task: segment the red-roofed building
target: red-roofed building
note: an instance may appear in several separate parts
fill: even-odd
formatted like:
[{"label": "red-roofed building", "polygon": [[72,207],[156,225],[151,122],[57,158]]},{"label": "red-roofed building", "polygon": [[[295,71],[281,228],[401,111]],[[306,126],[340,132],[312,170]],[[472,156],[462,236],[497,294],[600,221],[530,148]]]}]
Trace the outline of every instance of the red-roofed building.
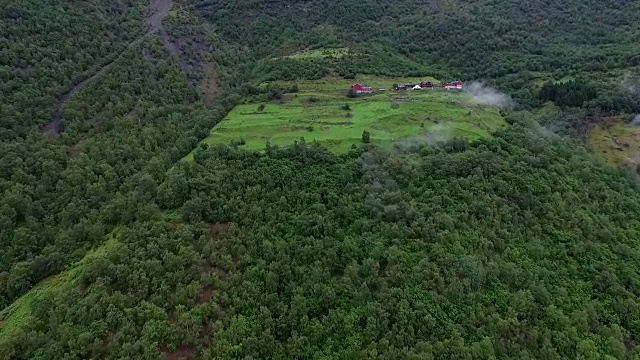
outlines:
[{"label": "red-roofed building", "polygon": [[353,90],[358,94],[369,94],[373,92],[373,89],[370,87],[366,87],[360,84],[355,84],[350,88]]},{"label": "red-roofed building", "polygon": [[455,81],[457,82],[446,83],[441,86],[445,89],[451,90],[452,89],[458,90],[462,90],[463,88],[463,83],[460,81]]},{"label": "red-roofed building", "polygon": [[434,87],[433,83],[432,83],[428,81],[426,82],[421,82],[420,84],[421,88],[426,89],[433,89]]}]

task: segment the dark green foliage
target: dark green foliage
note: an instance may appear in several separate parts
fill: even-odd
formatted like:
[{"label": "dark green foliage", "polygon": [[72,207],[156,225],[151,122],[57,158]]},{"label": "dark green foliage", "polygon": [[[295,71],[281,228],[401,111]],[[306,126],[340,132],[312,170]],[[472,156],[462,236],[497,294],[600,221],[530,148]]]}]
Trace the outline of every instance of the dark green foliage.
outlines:
[{"label": "dark green foliage", "polygon": [[640,113],[640,76],[636,73],[625,78],[622,82],[620,86],[605,93],[587,105],[591,108],[598,108],[605,112],[613,112]]},{"label": "dark green foliage", "polygon": [[[0,303],[2,309],[47,276],[58,273],[83,256],[88,249],[104,241],[104,237],[114,226],[152,218],[158,211],[149,201],[170,166],[193,149],[196,145],[233,105],[234,96],[224,96],[206,113],[200,104],[198,92],[176,63],[165,56],[157,38],[129,46],[102,75],[73,97],[63,108],[65,131],[57,141],[40,135],[40,128],[51,119],[55,98],[72,85],[96,72],[106,62],[112,61],[141,30],[141,3],[125,1],[114,2],[92,1],[77,6],[48,1],[13,0],[0,11],[0,42],[7,45],[0,52],[19,51],[25,64],[7,64],[23,68],[2,82],[0,113],[4,125],[0,131]],[[11,56],[3,56],[1,61],[13,61]]]},{"label": "dark green foliage", "polygon": [[358,95],[355,90],[351,89],[347,92],[347,97],[350,98],[356,98]]},{"label": "dark green foliage", "polygon": [[[10,344],[25,358],[38,352],[54,359],[65,353],[84,358],[101,349],[104,358],[157,356],[164,343],[168,349],[191,349],[205,357],[224,358],[363,358],[375,354],[385,358],[576,358],[588,354],[632,359],[638,356],[639,271],[635,264],[640,255],[636,217],[640,219],[640,196],[636,187],[616,170],[599,166],[584,150],[553,136],[520,127],[500,133],[494,140],[424,149],[420,156],[407,157],[375,151],[357,151],[338,157],[302,141],[287,149],[269,148],[264,155],[219,146],[197,152],[194,163],[177,165],[158,189],[158,206],[182,211],[184,224],[151,221],[130,225],[119,237],[117,251],[90,266],[79,282],[65,291],[40,301],[27,330]],[[109,340],[109,347],[86,346],[79,338]],[[225,223],[232,224],[224,236],[217,235]]]},{"label": "dark green foliage", "polygon": [[[235,104],[248,97],[277,100],[299,89],[262,86],[264,80],[317,79],[328,75],[352,78],[361,73],[377,75],[487,78],[529,108],[550,100],[563,107],[584,107],[605,112],[640,112],[636,82],[618,84],[629,67],[638,66],[639,3],[635,1],[389,1],[197,0],[182,4],[165,25],[180,50],[172,56],[161,36],[138,39],[147,2],[132,0],[105,1],[8,0],[0,8],[0,308],[5,308],[51,274],[52,289],[25,306],[26,321],[8,336],[4,327],[12,319],[0,319],[0,357],[10,359],[160,358],[180,354],[203,358],[386,358],[390,359],[509,358],[638,358],[640,338],[640,246],[640,194],[630,175],[602,166],[576,144],[543,133],[515,114],[507,114],[511,126],[490,139],[471,143],[456,138],[437,147],[422,143],[410,157],[354,145],[349,153],[339,157],[302,138],[289,148],[266,145],[264,153],[243,152],[244,138],[228,147],[196,146]],[[50,120],[57,97],[113,61],[110,67],[64,106],[65,130],[57,140],[41,136],[40,129]],[[214,62],[221,93],[206,108],[197,86],[203,61]],[[99,246],[118,228],[115,248],[88,262],[69,281],[56,284],[89,249]],[[341,58],[295,59],[285,57],[301,50],[349,46],[350,52]],[[598,111],[583,111],[544,120],[580,132]],[[580,80],[536,86],[537,76],[556,79],[571,76]],[[178,161],[196,147],[193,163]],[[369,144],[371,135],[365,130],[361,141]]]},{"label": "dark green foliage", "polygon": [[268,99],[271,100],[282,100],[283,96],[283,94],[281,90],[277,89],[272,89],[268,94]]},{"label": "dark green foliage", "polygon": [[[637,66],[640,47],[634,39],[640,23],[640,3],[632,1],[613,2],[596,0],[576,1],[531,1],[503,0],[490,2],[454,0],[445,4],[437,1],[426,2],[381,0],[343,1],[315,0],[302,2],[285,0],[267,1],[232,0],[223,2],[199,0],[192,3],[193,7],[220,28],[228,38],[252,48],[257,59],[290,54],[303,49],[336,46],[350,46],[352,54],[341,59],[320,59],[309,61],[288,59],[276,62],[282,65],[272,65],[273,73],[283,77],[320,77],[328,62],[342,77],[360,73],[408,75],[411,71],[460,77],[464,80],[488,78],[509,78],[503,88],[524,89],[514,83],[534,72],[550,74],[557,79],[570,74],[589,72],[595,77],[605,78],[609,71]],[[536,99],[535,93],[523,95]]]},{"label": "dark green foliage", "polygon": [[70,3],[53,0],[5,0],[0,7],[0,115],[2,122],[0,129],[0,141],[9,141],[17,136],[25,137],[33,126],[42,126],[48,122],[57,96],[110,61],[139,33],[142,8],[133,0],[112,1],[90,0],[85,5],[75,6]]},{"label": "dark green foliage", "polygon": [[568,82],[558,83],[548,82],[544,84],[539,94],[540,99],[544,101],[552,101],[561,107],[580,107],[587,102],[596,98],[598,94],[595,85],[584,80],[573,80]]},{"label": "dark green foliage", "polygon": [[366,144],[370,143],[371,141],[371,137],[370,133],[366,130],[364,130],[362,134],[362,142]]}]

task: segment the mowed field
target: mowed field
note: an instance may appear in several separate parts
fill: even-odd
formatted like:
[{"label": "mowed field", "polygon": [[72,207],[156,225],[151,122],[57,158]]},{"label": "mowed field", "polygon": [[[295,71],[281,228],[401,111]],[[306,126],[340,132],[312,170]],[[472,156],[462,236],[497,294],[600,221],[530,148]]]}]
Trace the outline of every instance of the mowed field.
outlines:
[{"label": "mowed field", "polygon": [[[258,150],[264,149],[267,142],[281,146],[289,145],[303,137],[307,142],[318,141],[334,152],[346,152],[355,144],[361,144],[364,129],[371,134],[371,142],[383,146],[392,146],[394,142],[409,138],[432,138],[434,133],[439,137],[452,138],[456,136],[472,139],[488,136],[505,123],[498,109],[479,104],[474,98],[465,93],[445,91],[441,89],[397,92],[393,90],[392,84],[425,81],[438,82],[434,79],[425,78],[415,79],[388,79],[377,77],[362,77],[355,80],[332,79],[304,82],[298,82],[299,92],[285,95],[282,101],[243,104],[233,109],[224,120],[217,125],[203,142],[210,144],[228,144],[234,141],[244,140],[244,148]],[[363,95],[351,100],[346,95],[349,88],[355,82],[374,87],[374,95]],[[280,83],[285,88],[293,84]]]}]

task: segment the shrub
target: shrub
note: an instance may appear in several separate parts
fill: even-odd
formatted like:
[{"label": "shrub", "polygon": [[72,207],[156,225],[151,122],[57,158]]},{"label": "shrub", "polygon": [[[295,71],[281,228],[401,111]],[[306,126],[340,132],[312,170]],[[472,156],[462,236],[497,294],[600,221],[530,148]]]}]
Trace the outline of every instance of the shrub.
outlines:
[{"label": "shrub", "polygon": [[370,133],[368,131],[364,130],[362,134],[362,142],[366,144],[370,143],[371,139]]}]

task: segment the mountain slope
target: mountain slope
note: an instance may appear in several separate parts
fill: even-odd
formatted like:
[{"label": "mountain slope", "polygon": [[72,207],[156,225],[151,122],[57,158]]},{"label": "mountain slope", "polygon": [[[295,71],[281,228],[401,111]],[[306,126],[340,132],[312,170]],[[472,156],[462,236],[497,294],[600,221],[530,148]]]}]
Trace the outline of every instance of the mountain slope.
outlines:
[{"label": "mountain slope", "polygon": [[[574,140],[558,137],[532,121],[554,119],[581,129],[603,112],[632,111],[638,104],[629,81],[639,65],[640,4],[635,1],[389,0],[213,0],[175,1],[149,35],[150,2],[133,0],[81,2],[10,0],[0,10],[0,219],[0,358],[428,358],[637,358],[640,327],[638,217],[640,200],[635,177],[601,163]],[[263,151],[251,152],[232,146],[197,145],[239,102],[257,108],[272,101],[287,101],[278,85],[286,80],[290,90],[308,79],[347,84],[365,74],[393,82],[385,76],[489,81],[533,112],[493,109],[496,119],[511,125],[481,140],[420,141],[401,152],[364,144],[339,155],[301,139],[282,149],[268,142]],[[64,123],[59,137],[42,136],[61,99],[60,118]],[[449,100],[452,114],[473,122],[474,109]],[[415,115],[416,136],[423,133],[420,122],[431,121],[428,108]],[[297,98],[303,117],[317,99]],[[332,104],[330,114],[346,112],[349,104]],[[339,103],[347,88],[342,85],[330,94]],[[63,95],[79,83],[84,84],[67,100]],[[557,107],[537,108],[545,100],[555,100]],[[192,152],[193,162],[178,162]],[[377,100],[361,96],[363,105]]]},{"label": "mountain slope", "polygon": [[180,220],[155,219],[133,224],[120,232],[118,250],[86,265],[74,285],[52,292],[33,307],[33,320],[6,345],[8,358],[39,355],[52,359],[67,354],[81,358],[161,357],[214,358],[524,358],[610,357],[625,359],[638,357],[638,275],[640,192],[616,171],[596,164],[588,153],[561,139],[518,126],[474,145],[451,144],[442,149],[424,148],[420,156],[408,157],[376,151],[361,151],[338,157],[321,148],[302,144],[287,150],[271,149],[264,155],[221,147],[198,152],[193,163],[186,163],[170,171],[166,182],[157,189],[158,205],[182,214]]}]

